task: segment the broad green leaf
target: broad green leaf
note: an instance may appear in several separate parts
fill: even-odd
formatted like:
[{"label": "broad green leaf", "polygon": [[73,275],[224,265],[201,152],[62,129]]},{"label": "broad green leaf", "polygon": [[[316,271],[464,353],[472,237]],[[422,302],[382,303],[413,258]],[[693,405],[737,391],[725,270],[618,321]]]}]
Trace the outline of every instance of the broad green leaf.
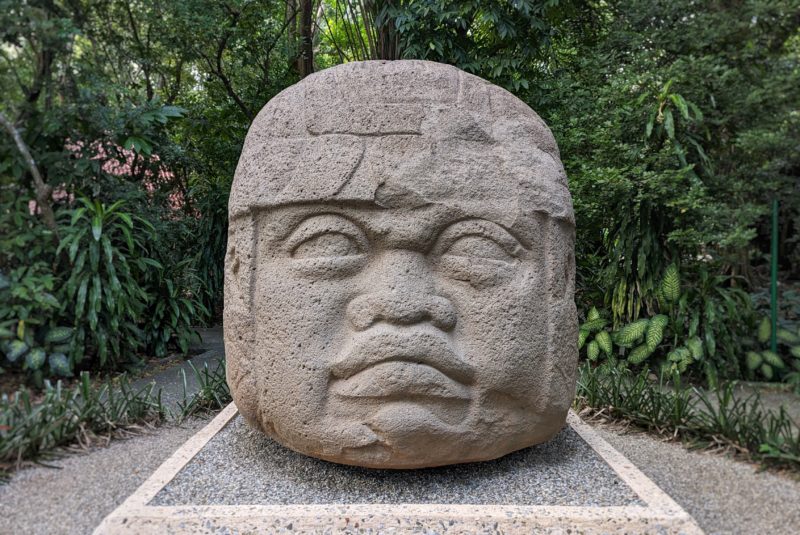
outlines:
[{"label": "broad green leaf", "polygon": [[6,357],[10,362],[14,362],[28,351],[29,347],[26,343],[21,340],[12,340],[8,345],[8,349],[6,353]]},{"label": "broad green leaf", "polygon": [[772,379],[774,374],[772,368],[769,364],[765,363],[760,366],[760,370],[762,374],[767,380],[771,380]]},{"label": "broad green leaf", "polygon": [[673,94],[669,97],[675,105],[679,110],[684,119],[689,119],[689,112],[687,104],[683,97],[679,94]]},{"label": "broad green leaf", "polygon": [[45,336],[45,342],[59,344],[68,341],[71,337],[74,329],[67,327],[53,327],[48,330]]},{"label": "broad green leaf", "polygon": [[[583,329],[579,329],[578,336],[578,349],[581,349],[584,345],[588,336],[589,336],[590,332],[587,330]],[[161,305],[161,303],[158,304]]]},{"label": "broad green leaf", "polygon": [[610,334],[604,330],[597,333],[595,340],[600,348],[606,355],[610,355],[613,349],[612,340]]},{"label": "broad green leaf", "polygon": [[67,356],[62,353],[51,353],[48,358],[48,363],[51,371],[61,376],[68,377],[72,375],[71,365]]},{"label": "broad green leaf", "polygon": [[590,320],[581,325],[581,329],[589,330],[591,332],[597,331],[601,329],[606,326],[607,320],[600,318],[595,318],[597,319]]},{"label": "broad green leaf", "polygon": [[102,218],[99,214],[95,214],[92,219],[92,234],[95,241],[99,240],[102,233],[103,227],[103,223]]},{"label": "broad green leaf", "polygon": [[640,364],[649,357],[652,353],[645,343],[633,349],[627,358],[628,362],[635,365]]},{"label": "broad green leaf", "polygon": [[672,113],[669,109],[664,112],[665,121],[664,119],[664,126],[667,133],[669,139],[674,140],[675,136],[674,118]]},{"label": "broad green leaf", "polygon": [[[667,316],[656,316],[650,320],[646,333],[645,342],[650,351],[654,351],[656,349],[663,339],[663,331],[665,322],[660,319]],[[658,322],[655,318],[659,318]]]},{"label": "broad green leaf", "polygon": [[686,341],[686,345],[690,351],[692,356],[696,360],[701,360],[704,355],[704,351],[702,342],[699,337],[695,336]]},{"label": "broad green leaf", "polygon": [[599,355],[600,351],[600,347],[596,340],[593,340],[587,344],[587,356],[590,361],[595,361]]},{"label": "broad green leaf", "polygon": [[26,354],[25,359],[25,364],[28,369],[32,370],[36,370],[40,368],[44,363],[46,359],[46,352],[41,348],[34,348]]},{"label": "broad green leaf", "polygon": [[616,342],[623,347],[630,347],[645,334],[649,321],[648,319],[640,319],[621,328],[616,334]]},{"label": "broad green leaf", "polygon": [[769,318],[763,317],[759,325],[757,335],[759,343],[760,341],[762,344],[769,341],[771,337],[771,323]]},{"label": "broad green leaf", "polygon": [[764,361],[772,367],[779,369],[784,369],[785,365],[781,357],[775,353],[768,350],[766,350],[761,352]]},{"label": "broad green leaf", "polygon": [[779,328],[777,332],[777,338],[782,342],[788,345],[793,345],[800,344],[800,336],[787,329],[783,328]]}]

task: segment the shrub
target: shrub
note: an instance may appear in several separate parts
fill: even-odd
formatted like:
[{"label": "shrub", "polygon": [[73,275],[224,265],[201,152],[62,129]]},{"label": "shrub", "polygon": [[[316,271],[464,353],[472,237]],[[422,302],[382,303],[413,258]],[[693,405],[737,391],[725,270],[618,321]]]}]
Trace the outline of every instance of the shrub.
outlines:
[{"label": "shrub", "polygon": [[110,206],[80,197],[78,208],[63,212],[59,252],[64,251],[68,259],[68,271],[63,291],[63,312],[74,318],[75,335],[70,355],[73,364],[79,364],[85,356],[97,355],[98,367],[114,368],[133,359],[144,343],[145,336],[138,324],[149,297],[140,284],[142,274],[149,269],[162,267],[155,260],[144,256],[144,244],[150,237],[151,226],[146,220],[122,211],[124,201],[118,201]]}]

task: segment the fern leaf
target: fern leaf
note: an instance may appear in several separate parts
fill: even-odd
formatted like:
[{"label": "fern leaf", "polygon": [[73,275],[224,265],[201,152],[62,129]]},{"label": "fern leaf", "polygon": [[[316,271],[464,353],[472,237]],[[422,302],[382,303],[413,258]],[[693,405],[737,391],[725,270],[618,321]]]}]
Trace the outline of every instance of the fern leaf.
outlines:
[{"label": "fern leaf", "polygon": [[692,358],[696,360],[701,360],[704,355],[704,351],[702,342],[699,337],[696,336],[686,341],[686,345],[691,353]]},{"label": "fern leaf", "polygon": [[800,345],[796,346],[795,346],[790,349],[790,352],[795,358],[800,359]]},{"label": "fern leaf", "polygon": [[606,331],[599,331],[595,337],[595,340],[600,348],[606,355],[610,355],[612,351],[613,347],[612,340],[610,334]]},{"label": "fern leaf", "polygon": [[627,359],[629,363],[634,364],[640,364],[649,357],[652,353],[646,344],[642,344],[633,349],[629,355]]},{"label": "fern leaf", "polygon": [[754,351],[748,351],[746,355],[746,364],[749,370],[754,371],[762,364],[763,360],[762,356],[758,353]]},{"label": "fern leaf", "polygon": [[623,327],[617,332],[616,339],[618,344],[624,347],[630,347],[644,335],[649,323],[649,319],[640,319]]},{"label": "fern leaf", "polygon": [[587,344],[587,356],[590,361],[594,361],[598,358],[600,350],[599,346],[596,340],[593,340]]},{"label": "fern leaf", "polygon": [[671,264],[665,271],[661,284],[661,289],[666,301],[672,303],[677,302],[680,297],[680,279],[678,269],[676,264]]},{"label": "fern leaf", "polygon": [[773,352],[768,350],[766,350],[761,352],[764,361],[772,367],[779,369],[783,369],[785,366],[783,361],[780,356]]},{"label": "fern leaf", "polygon": [[769,318],[764,317],[760,323],[758,329],[757,337],[759,341],[763,344],[770,340],[771,334],[771,324]]}]

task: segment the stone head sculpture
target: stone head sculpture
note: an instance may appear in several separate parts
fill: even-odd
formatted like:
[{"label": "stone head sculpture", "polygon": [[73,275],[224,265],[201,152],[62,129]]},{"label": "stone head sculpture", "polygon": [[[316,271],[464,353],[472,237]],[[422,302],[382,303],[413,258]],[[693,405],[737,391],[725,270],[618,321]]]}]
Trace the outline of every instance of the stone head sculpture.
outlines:
[{"label": "stone head sculpture", "polygon": [[224,329],[229,381],[237,407],[248,422],[284,445],[311,456],[342,463],[381,468],[414,468],[491,459],[549,439],[561,429],[575,390],[577,321],[574,300],[574,219],[566,179],[554,138],[541,118],[509,92],[450,66],[422,61],[368,62],[345,64],[314,74],[276,96],[263,108],[249,130],[235,176],[229,204],[230,229],[225,269]]}]

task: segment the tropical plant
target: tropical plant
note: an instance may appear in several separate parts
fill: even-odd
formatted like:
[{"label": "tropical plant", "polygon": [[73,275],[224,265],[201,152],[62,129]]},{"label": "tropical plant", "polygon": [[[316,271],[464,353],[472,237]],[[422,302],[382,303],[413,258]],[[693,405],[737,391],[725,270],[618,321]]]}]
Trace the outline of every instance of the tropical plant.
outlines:
[{"label": "tropical plant", "polygon": [[[750,373],[757,373],[767,381],[780,380],[792,385],[800,393],[800,326],[793,330],[785,327],[779,327],[775,335],[778,342],[778,352],[774,352],[770,349],[754,349],[746,353],[746,364]],[[769,317],[763,317],[758,327],[757,340],[762,347],[770,341],[772,336],[772,325]]]},{"label": "tropical plant", "polygon": [[[738,343],[752,324],[754,311],[749,295],[739,288],[727,286],[730,278],[722,276],[710,277],[705,269],[700,269],[693,284],[682,285],[678,265],[670,264],[657,286],[657,313],[648,318],[640,318],[613,330],[606,329],[609,323],[594,306],[589,312],[586,320],[579,328],[579,348],[586,346],[587,360],[597,361],[601,356],[609,360],[611,365],[617,365],[617,357],[624,358],[629,365],[647,364],[667,374],[687,372],[691,367],[699,367],[709,384],[716,384],[721,368],[725,377],[739,377],[741,373],[741,347]],[[615,345],[618,349],[617,355],[612,351]]]},{"label": "tropical plant", "polygon": [[97,355],[99,367],[114,367],[127,362],[136,361],[136,354],[145,342],[145,336],[138,323],[150,298],[140,283],[142,273],[154,268],[163,269],[160,263],[144,255],[145,244],[151,237],[152,225],[140,217],[123,211],[124,201],[118,201],[108,206],[100,201],[78,198],[79,207],[65,212],[62,218],[62,236],[58,250],[66,253],[69,263],[69,276],[64,285],[63,312],[69,311],[74,318],[75,335],[70,364],[80,364],[85,356]]}]

